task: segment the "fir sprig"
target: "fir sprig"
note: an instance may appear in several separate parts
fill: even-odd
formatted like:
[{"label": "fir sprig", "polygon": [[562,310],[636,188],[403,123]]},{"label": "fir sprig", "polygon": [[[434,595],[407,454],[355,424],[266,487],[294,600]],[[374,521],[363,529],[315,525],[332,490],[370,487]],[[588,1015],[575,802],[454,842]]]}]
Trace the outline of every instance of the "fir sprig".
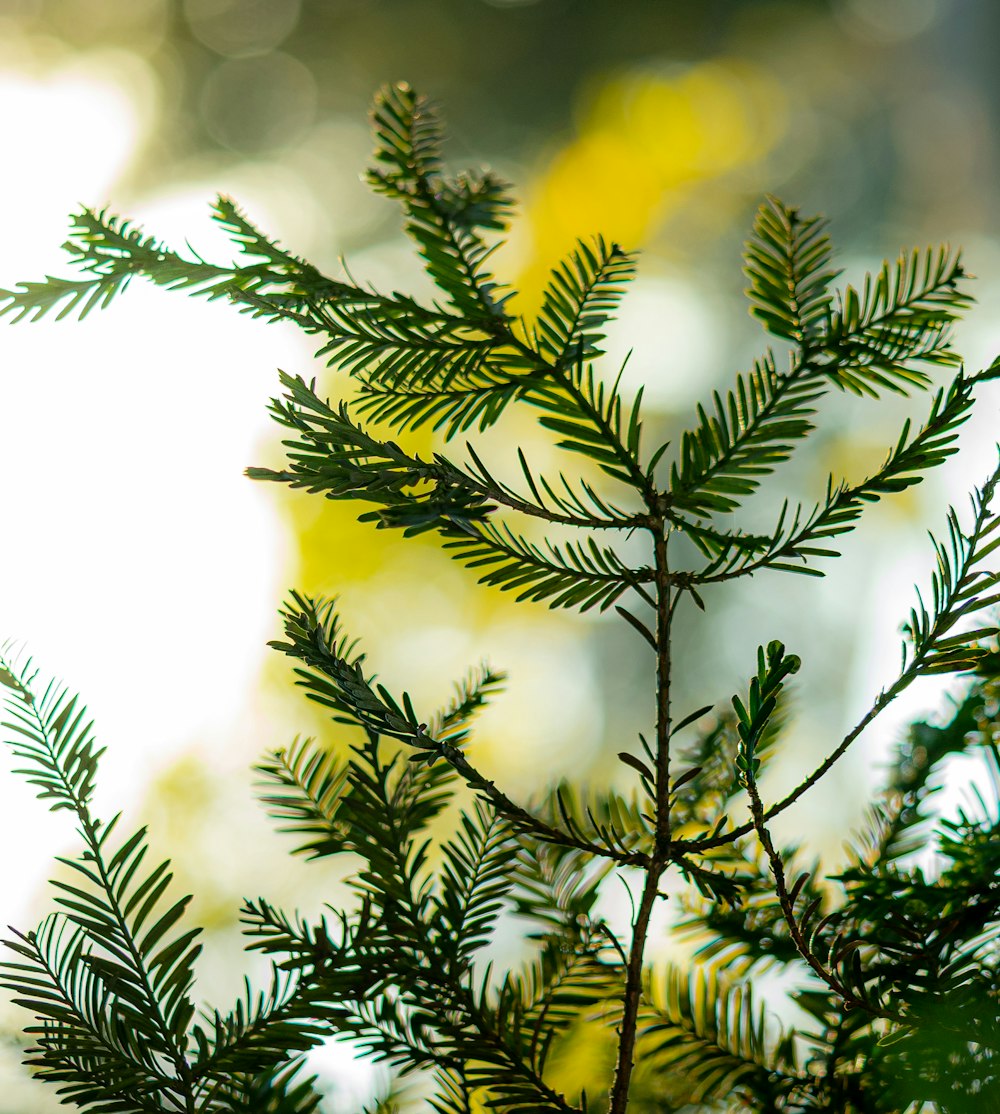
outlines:
[{"label": "fir sprig", "polygon": [[866,507],[919,483],[930,469],[937,467],[957,451],[958,432],[970,415],[974,402],[974,388],[981,382],[994,378],[993,370],[973,376],[957,375],[948,388],[937,391],[926,421],[914,434],[909,419],[904,422],[897,440],[876,472],[854,484],[829,478],[824,499],[806,516],[801,508],[790,514],[787,502],[771,535],[718,534],[700,529],[694,538],[700,549],[714,560],[694,577],[698,583],[718,582],[765,568],[816,575],[823,575],[811,562],[816,558],[836,556],[837,551],[828,547],[828,540],[850,531]]},{"label": "fir sprig", "polygon": [[648,993],[649,1002],[642,1019],[643,1073],[653,1077],[677,1105],[726,1100],[739,1091],[769,1092],[775,1100],[788,1091],[788,1084],[794,1076],[794,1068],[774,1054],[775,1037],[767,1033],[766,1014],[754,1000],[752,989],[746,985],[719,985],[713,972],[698,971],[690,975],[671,965],[663,977],[651,981]]},{"label": "fir sprig", "polygon": [[[7,690],[8,738],[17,757],[29,764],[21,770],[39,789],[39,798],[54,800],[53,809],[69,809],[77,815],[85,848],[80,858],[62,860],[73,872],[72,881],[56,880],[60,910],[39,932],[22,935],[11,944],[21,961],[3,968],[4,985],[29,996],[20,1000],[40,1014],[34,1064],[41,1074],[61,1083],[79,1101],[106,1101],[118,1090],[132,1094],[190,1089],[185,1054],[185,1030],[195,1010],[190,997],[199,928],[176,932],[189,898],[163,903],[171,878],[166,862],[148,871],[141,869],[147,850],[143,828],[121,841],[116,836],[117,817],[105,823],[90,813],[98,756],[85,713],[75,698],[50,683],[39,699],[32,688],[38,674],[30,661],[0,661]],[[99,1077],[88,1083],[85,1066],[103,1045],[117,1050],[113,1085]],[[79,1057],[75,1070],[66,1068],[66,1056]]]},{"label": "fir sprig", "polygon": [[[7,742],[43,801],[76,815],[84,849],[55,881],[57,910],[33,933],[14,933],[0,980],[31,1013],[29,1064],[79,1108],[110,1112],[310,1114],[323,1104],[302,1057],[327,1037],[347,1037],[400,1075],[422,1074],[437,1114],[570,1112],[741,1108],[887,1114],[932,1103],[945,1113],[989,1108],[1000,1088],[996,1043],[1000,765],[994,737],[999,719],[996,470],[974,494],[969,520],[950,510],[927,595],[911,610],[900,672],[806,778],[770,806],[757,776],[791,732],[786,682],[800,662],[767,634],[747,694],[692,710],[675,708],[675,661],[688,650],[675,619],[689,601],[707,608],[714,584],[766,571],[819,574],[871,507],[915,484],[954,453],[978,388],[999,373],[960,371],[935,392],[923,423],[903,422],[880,468],[858,481],[830,478],[815,504],[785,505],[770,532],[728,523],[823,422],[822,399],[833,387],[872,398],[931,387],[934,368],[959,366],[950,328],[970,303],[960,257],[946,249],[907,252],[857,285],[839,288],[826,222],[768,197],[758,211],[744,257],[752,312],[787,353],[768,352],[696,410],[668,469],[658,468],[670,446],[645,444],[642,403],[599,367],[606,330],[635,271],[636,254],[597,235],[554,264],[533,320],[513,317],[498,254],[511,212],[510,188],[494,172],[449,173],[438,112],[409,86],[395,85],[375,98],[373,188],[396,202],[437,293],[428,301],[328,277],[258,227],[227,197],[212,212],[236,248],[231,264],[176,252],[125,219],[87,208],[76,217],[67,249],[78,274],[0,292],[0,311],[15,319],[86,314],[113,301],[136,276],[303,329],[357,390],[335,406],[305,377],[284,374],[271,412],[283,429],[286,463],[248,474],[358,506],[361,522],[438,539],[445,552],[518,601],[619,614],[653,654],[655,719],[649,732],[617,742],[621,785],[544,784],[521,804],[494,782],[474,739],[475,717],[505,681],[490,665],[472,671],[443,708],[418,715],[419,699],[381,685],[330,603],[293,592],[276,648],[291,659],[300,688],[331,716],[333,735],[270,750],[257,768],[263,805],[299,854],[341,862],[350,901],[312,920],[255,897],[240,912],[249,945],[272,963],[264,989],[250,985],[228,1010],[193,1005],[197,937],[165,863],[149,864],[145,834],[91,813],[100,750],[80,701],[12,657],[0,666],[8,697]],[[898,752],[845,870],[831,879],[797,847],[778,847],[768,822],[803,798],[903,690],[921,677],[950,672],[972,676],[950,723],[916,725]],[[533,415],[565,454],[564,470],[544,476],[518,448],[516,485],[475,438],[516,406]],[[951,756],[977,754],[995,783],[951,819],[936,820],[930,803]],[[682,930],[701,939],[690,970],[654,968],[655,910],[666,897],[688,910]],[[787,975],[803,1019],[783,1033],[754,995],[764,969]],[[582,1038],[615,1066],[590,1095],[566,1066]],[[526,926],[529,955],[501,971],[490,966],[495,935]],[[617,929],[602,915],[612,884],[628,871],[631,923]],[[441,440],[470,435],[465,456],[408,447],[406,436],[424,426]],[[702,558],[686,568],[675,546],[683,536]],[[932,869],[912,858],[931,839],[938,855]],[[406,1107],[406,1092],[394,1090],[377,1111]],[[621,546],[639,534],[638,560]]]},{"label": "fir sprig", "polygon": [[801,218],[797,209],[787,207],[776,197],[768,197],[759,208],[745,254],[745,271],[750,281],[748,293],[754,313],[772,334],[801,345],[807,345],[824,330],[831,306],[830,284],[840,272],[831,270],[832,246],[826,231],[826,222],[818,217]]},{"label": "fir sprig", "polygon": [[717,392],[714,397],[714,414],[698,406],[699,426],[682,437],[679,461],[672,466],[668,505],[672,511],[705,516],[733,511],[742,499],[757,489],[761,478],[790,456],[794,443],[806,437],[813,428],[810,418],[814,404],[825,390],[825,381],[818,369],[805,362],[780,375],[770,352],[747,376],[738,376],[736,388],[723,399]]}]

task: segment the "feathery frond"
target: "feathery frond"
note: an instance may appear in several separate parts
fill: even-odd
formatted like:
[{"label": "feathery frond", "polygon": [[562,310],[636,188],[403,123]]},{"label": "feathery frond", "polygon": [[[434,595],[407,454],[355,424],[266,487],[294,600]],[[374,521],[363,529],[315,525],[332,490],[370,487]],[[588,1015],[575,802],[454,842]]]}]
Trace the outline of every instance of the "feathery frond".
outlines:
[{"label": "feathery frond", "polygon": [[279,831],[307,837],[306,842],[294,849],[311,857],[319,857],[338,852],[344,848],[345,828],[337,815],[350,774],[349,766],[313,739],[295,740],[290,749],[277,751],[257,767],[270,791],[261,795],[261,800],[279,826]]},{"label": "feathery frond", "polygon": [[299,436],[287,442],[290,469],[280,472],[259,468],[247,469],[251,478],[278,481],[338,500],[365,500],[376,504],[377,509],[361,513],[360,521],[375,521],[379,527],[400,527],[407,537],[432,529],[443,530],[486,519],[494,508],[472,479],[441,456],[428,463],[404,452],[393,442],[380,442],[351,420],[345,403],[335,410],[315,394],[315,388],[297,377],[281,375],[287,398],[273,401],[272,410],[277,420]]},{"label": "feathery frond", "polygon": [[838,273],[830,269],[832,247],[826,231],[826,222],[817,217],[801,218],[797,209],[785,205],[776,198],[768,196],[757,211],[752,235],[745,248],[745,271],[750,281],[749,296],[753,312],[773,335],[807,346],[826,326],[831,302],[829,286]]},{"label": "feathery frond", "polygon": [[832,361],[831,372],[834,382],[844,390],[877,398],[881,390],[905,394],[911,389],[927,387],[928,373],[912,364],[952,366],[961,362],[951,348],[951,324],[973,301],[960,285],[966,276],[959,254],[942,249],[902,253],[894,265],[885,262],[875,277],[867,276],[860,292],[850,285],[845,288],[823,338],[824,349]]},{"label": "feathery frond", "polygon": [[454,964],[460,969],[468,965],[490,936],[511,885],[509,874],[510,858],[515,846],[509,826],[481,801],[477,801],[471,812],[463,813],[457,834],[442,845],[443,856],[436,918],[441,923],[441,942],[443,959]]},{"label": "feathery frond", "polygon": [[7,647],[0,659],[0,683],[10,690],[4,710],[12,719],[2,724],[14,755],[29,765],[14,771],[25,776],[29,783],[37,787],[39,799],[52,802],[51,811],[68,810],[77,811],[89,805],[93,793],[98,761],[104,750],[96,745],[92,732],[93,725],[77,697],[53,681],[48,683],[40,697],[36,697],[32,687],[39,675],[30,658],[21,660]]},{"label": "feathery frond", "polygon": [[577,607],[583,612],[595,606],[605,611],[630,588],[638,590],[652,579],[651,570],[644,568],[635,570],[627,567],[612,549],[600,546],[591,538],[586,543],[570,542],[560,545],[548,542],[542,547],[516,534],[508,527],[487,522],[468,523],[467,528],[450,530],[443,548],[469,568],[488,570],[479,577],[479,582],[517,593],[517,600],[549,601],[549,607]]},{"label": "feathery frond", "polygon": [[918,592],[918,603],[904,626],[904,668],[909,675],[963,671],[972,668],[987,650],[981,641],[994,637],[998,631],[995,623],[953,633],[956,626],[1000,602],[1000,574],[983,565],[1000,544],[1000,521],[992,505],[1000,475],[1000,465],[971,498],[973,519],[969,533],[964,533],[954,508],[949,510],[947,522],[948,538],[946,543],[932,538],[938,564],[931,577],[931,602],[929,611]]},{"label": "feathery frond", "polygon": [[160,285],[173,289],[183,289],[215,299],[238,292],[242,287],[233,268],[218,267],[198,259],[185,260],[130,222],[107,212],[87,208],[74,216],[70,240],[63,246],[82,273],[81,278],[64,280],[49,276],[42,282],[21,283],[16,291],[0,291],[0,314],[12,313],[15,321],[24,318],[36,320],[55,310],[57,320],[75,312],[81,320],[95,308],[105,308],[125,289],[136,274],[144,274]]},{"label": "feathery frond", "polygon": [[492,698],[502,691],[507,679],[505,674],[495,670],[485,662],[454,686],[455,692],[449,703],[432,717],[428,726],[428,734],[447,742],[452,746],[459,747],[465,743],[469,735],[473,718],[482,709],[487,706]]},{"label": "feathery frond", "polygon": [[603,329],[617,305],[627,281],[635,275],[634,256],[599,236],[590,244],[581,240],[566,259],[554,269],[545,291],[535,327],[537,350],[554,364],[561,365],[593,359],[602,354],[599,345],[603,337]]},{"label": "feathery frond", "polygon": [[[30,664],[5,660],[0,678],[9,689],[7,741],[19,758],[29,764],[20,771],[39,788],[39,797],[75,812],[85,847],[79,858],[60,858],[72,880],[54,879],[59,910],[36,931],[7,942],[21,960],[0,964],[0,979],[39,1019],[33,1064],[42,1076],[59,1083],[64,1094],[81,1103],[111,1103],[102,1109],[127,1110],[129,1100],[142,1109],[159,1109],[149,1095],[171,1089],[190,1096],[191,1081],[186,1074],[186,1030],[195,1008],[190,998],[200,928],[180,929],[189,897],[171,900],[169,862],[144,871],[147,848],[144,828],[120,841],[114,836],[119,817],[105,823],[91,815],[90,802],[98,756],[84,708],[52,683],[38,699],[32,687],[38,675]],[[111,1073],[105,1077],[95,1067],[106,1055]]]},{"label": "feathery frond", "polygon": [[801,364],[780,375],[770,353],[748,375],[738,375],[735,390],[728,392],[724,401],[717,392],[714,396],[714,412],[710,414],[702,407],[698,406],[699,427],[682,435],[678,461],[672,466],[668,498],[670,510],[704,517],[732,511],[758,487],[761,479],[790,456],[794,443],[803,439],[812,431],[813,405],[826,389],[825,379],[812,364]]},{"label": "feathery frond", "polygon": [[525,393],[526,400],[545,412],[539,424],[559,435],[558,446],[593,461],[604,473],[648,495],[651,480],[643,471],[641,455],[641,388],[630,405],[624,403],[619,390],[620,375],[609,388],[597,378],[593,367],[579,358],[561,371],[561,375],[533,380]]},{"label": "feathery frond", "polygon": [[801,507],[790,517],[786,503],[774,531],[764,538],[703,532],[695,539],[702,551],[715,559],[694,577],[698,583],[709,583],[747,574],[765,568],[816,575],[823,575],[811,562],[816,558],[837,556],[837,551],[822,543],[853,529],[864,508],[921,482],[927,472],[943,463],[957,451],[958,432],[972,411],[975,385],[990,375],[966,376],[960,372],[948,387],[937,392],[925,423],[911,436],[911,422],[907,419],[880,469],[854,485],[829,477],[825,498],[804,520]]},{"label": "feathery frond", "polygon": [[245,1077],[237,1076],[213,1098],[220,1110],[230,1111],[234,1114],[312,1114],[322,1109],[323,1095],[317,1088],[317,1076],[303,1076],[303,1065],[301,1061],[294,1061],[289,1065],[271,1072]]},{"label": "feathery frond", "polygon": [[643,1071],[670,1079],[679,1099],[691,1103],[727,1099],[754,1086],[767,1085],[769,1076],[777,1067],[770,1058],[765,1015],[755,1003],[750,987],[742,985],[728,986],[720,984],[712,974],[699,971],[689,975],[672,965],[662,979],[652,979],[648,992],[651,1005],[643,1011],[641,1043]]},{"label": "feathery frond", "polygon": [[491,251],[479,233],[484,230],[503,230],[511,202],[506,184],[491,173],[447,179],[442,174],[441,152],[442,130],[438,116],[427,100],[403,83],[385,87],[376,98],[371,120],[376,141],[374,167],[369,170],[368,179],[373,188],[399,200],[407,216],[407,231],[416,241],[429,273],[460,313],[473,317],[503,317],[503,298],[498,296],[498,286],[484,268]]},{"label": "feathery frond", "polygon": [[244,1077],[252,1087],[266,1082],[258,1077],[270,1075],[276,1063],[285,1064],[321,1042],[329,1029],[319,1004],[300,992],[300,976],[282,971],[274,964],[268,990],[255,992],[246,979],[243,995],[228,1013],[212,1010],[192,1028],[192,1044],[197,1051],[191,1058],[191,1073],[201,1091],[210,1093],[218,1089],[227,1090],[231,1080]]}]

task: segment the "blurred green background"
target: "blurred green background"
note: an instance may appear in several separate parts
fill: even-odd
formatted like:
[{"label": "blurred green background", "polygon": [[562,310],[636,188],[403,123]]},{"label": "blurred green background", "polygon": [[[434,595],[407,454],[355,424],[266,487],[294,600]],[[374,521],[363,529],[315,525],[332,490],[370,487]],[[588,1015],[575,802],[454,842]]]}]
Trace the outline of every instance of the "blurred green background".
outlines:
[{"label": "blurred green background", "polygon": [[[0,0],[0,91],[6,243],[0,286],[66,269],[57,249],[75,205],[107,205],[170,242],[218,259],[230,253],[207,218],[213,193],[231,193],[262,226],[323,269],[421,295],[428,284],[388,202],[370,195],[359,179],[368,158],[367,104],[380,83],[405,79],[444,106],[453,166],[490,164],[515,184],[522,204],[496,267],[529,313],[550,268],[577,237],[600,233],[643,251],[639,276],[611,335],[605,371],[646,387],[651,437],[681,429],[693,404],[747,365],[763,344],[742,296],[739,248],[764,193],[828,216],[849,280],[905,247],[945,241],[963,244],[980,303],[959,330],[959,348],[976,368],[1000,353],[1000,195],[997,191],[1000,7],[990,0],[439,0]],[[171,855],[210,937],[203,971],[206,996],[237,994],[242,961],[233,916],[244,892],[315,909],[338,892],[334,868],[292,866],[252,800],[251,762],[301,732],[325,731],[264,642],[277,633],[276,609],[286,587],[339,594],[348,628],[362,637],[381,676],[430,707],[482,656],[510,671],[510,691],[484,719],[479,759],[516,796],[559,774],[601,782],[621,776],[613,758],[651,719],[651,667],[634,634],[615,619],[554,613],[483,588],[425,539],[406,542],[356,525],[345,507],[244,481],[242,467],[281,459],[264,411],[280,366],[345,389],[292,330],[243,319],[228,308],[137,286],[104,316],[2,330],[0,453],[8,504],[0,595],[3,634],[25,640],[41,665],[84,693],[107,744],[103,802],[151,823],[156,848]],[[923,533],[986,472],[996,437],[995,396],[965,431],[965,455],[925,485],[878,508],[826,580],[756,581],[711,596],[707,616],[684,616],[677,656],[682,703],[698,706],[736,691],[760,642],[779,637],[804,658],[794,743],[764,788],[773,795],[795,782],[859,715],[896,666],[898,628],[931,564]],[[934,712],[948,692],[923,687],[858,745],[807,808],[789,813],[784,831],[836,862],[840,841],[878,783],[878,765],[908,716]],[[880,459],[913,401],[879,406],[842,398],[810,452],[780,473],[764,516],[785,496],[818,499],[828,472],[853,478]],[[43,885],[51,854],[72,845],[73,835],[6,775],[0,795],[5,919],[26,927],[50,902]],[[337,1111],[369,1093],[376,1075],[341,1049],[316,1055]],[[25,1079],[7,1042],[0,1112],[54,1109],[54,1096]],[[544,470],[559,463],[527,417],[490,436],[491,459],[510,462],[517,441]],[[620,894],[607,915],[623,927],[629,914]],[[20,1015],[4,1006],[3,1025],[12,1034]]]}]

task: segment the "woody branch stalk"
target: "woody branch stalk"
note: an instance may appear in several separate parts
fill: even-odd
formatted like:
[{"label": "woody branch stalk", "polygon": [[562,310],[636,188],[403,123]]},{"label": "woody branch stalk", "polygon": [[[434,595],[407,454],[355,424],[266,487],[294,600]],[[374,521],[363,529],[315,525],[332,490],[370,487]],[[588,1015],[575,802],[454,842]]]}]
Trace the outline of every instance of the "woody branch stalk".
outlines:
[{"label": "woody branch stalk", "polygon": [[623,1012],[619,1035],[619,1047],[609,1109],[611,1114],[625,1114],[633,1068],[639,1007],[641,1003],[643,964],[650,920],[659,890],[659,883],[668,861],[670,842],[669,788],[670,696],[670,630],[673,608],[667,553],[666,522],[658,516],[653,530],[657,595],[656,602],[657,699],[656,728],[656,846],[647,866],[644,885],[633,927],[623,1000]]}]

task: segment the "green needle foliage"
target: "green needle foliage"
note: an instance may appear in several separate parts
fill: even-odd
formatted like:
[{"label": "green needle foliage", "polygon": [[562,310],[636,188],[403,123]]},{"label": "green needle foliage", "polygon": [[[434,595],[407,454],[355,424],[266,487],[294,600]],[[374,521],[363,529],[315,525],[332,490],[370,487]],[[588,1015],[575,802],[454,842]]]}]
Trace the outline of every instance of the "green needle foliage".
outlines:
[{"label": "green needle foliage", "polygon": [[[439,295],[430,303],[329,278],[267,237],[224,197],[213,212],[240,252],[232,265],[179,255],[118,217],[86,209],[77,216],[68,248],[78,272],[3,293],[2,310],[14,318],[85,313],[112,300],[137,275],[315,334],[321,355],[356,382],[352,400],[333,406],[311,381],[285,374],[272,412],[285,433],[286,465],[248,474],[358,505],[360,519],[407,536],[430,533],[482,582],[554,608],[616,610],[647,648],[655,726],[620,756],[633,788],[587,792],[564,782],[515,801],[478,766],[472,721],[505,680],[486,664],[457,685],[453,701],[434,714],[380,684],[330,602],[291,594],[276,648],[291,659],[300,687],[336,724],[333,744],[301,739],[259,764],[262,803],[303,856],[344,856],[355,901],[314,921],[249,898],[240,913],[250,946],[272,959],[271,982],[221,1010],[192,997],[197,938],[165,864],[147,863],[145,836],[91,811],[99,751],[82,706],[57,685],[41,686],[31,662],[6,654],[7,742],[41,799],[78,817],[81,850],[55,884],[57,909],[35,932],[13,932],[1,981],[30,1013],[28,1064],[70,1104],[100,1112],[317,1111],[322,1101],[303,1059],[323,1039],[349,1038],[419,1086],[435,1112],[726,1111],[1000,1111],[997,990],[1000,961],[1000,710],[998,465],[933,543],[930,589],[905,620],[902,661],[855,726],[783,800],[765,801],[758,777],[787,737],[784,686],[801,661],[766,636],[744,693],[712,693],[697,712],[674,708],[672,663],[678,609],[709,604],[712,586],[765,570],[819,576],[867,507],[916,483],[952,454],[979,387],[999,371],[966,372],[951,346],[950,325],[970,303],[960,259],[946,250],[906,253],[860,286],[838,288],[826,226],[769,197],[759,209],[744,257],[752,311],[778,344],[702,407],[674,449],[644,439],[641,403],[597,372],[604,330],[634,272],[634,255],[600,238],[582,242],[554,268],[535,320],[515,316],[490,264],[511,210],[508,187],[491,173],[450,176],[442,164],[438,115],[407,86],[390,87],[375,99],[373,188],[396,202]],[[830,878],[771,837],[769,822],[799,801],[900,692],[922,676],[945,673],[965,675],[950,721],[915,724],[897,751],[846,869]],[[905,421],[880,467],[858,483],[831,477],[814,505],[784,505],[771,532],[744,531],[733,518],[814,430],[824,394],[842,390],[876,400],[929,388],[935,368],[951,378],[934,391],[923,422]],[[530,409],[583,474],[543,478],[519,451],[520,482],[498,479],[476,450],[475,437],[516,404]],[[689,967],[655,961],[650,921],[669,878],[683,879],[675,923],[699,945]],[[955,820],[935,820],[931,800],[954,756],[977,755],[990,777]],[[631,931],[621,937],[601,918],[600,894],[624,872],[636,884]],[[498,971],[487,957],[498,926],[527,925],[531,952],[522,964]],[[392,438],[428,424],[443,442],[470,435],[466,451],[419,456]],[[760,975],[779,972],[797,1009],[777,1017]],[[530,519],[558,528],[561,540],[535,540]],[[625,557],[622,540],[645,538],[645,560]],[[378,1109],[406,1103],[405,1086]]]}]

